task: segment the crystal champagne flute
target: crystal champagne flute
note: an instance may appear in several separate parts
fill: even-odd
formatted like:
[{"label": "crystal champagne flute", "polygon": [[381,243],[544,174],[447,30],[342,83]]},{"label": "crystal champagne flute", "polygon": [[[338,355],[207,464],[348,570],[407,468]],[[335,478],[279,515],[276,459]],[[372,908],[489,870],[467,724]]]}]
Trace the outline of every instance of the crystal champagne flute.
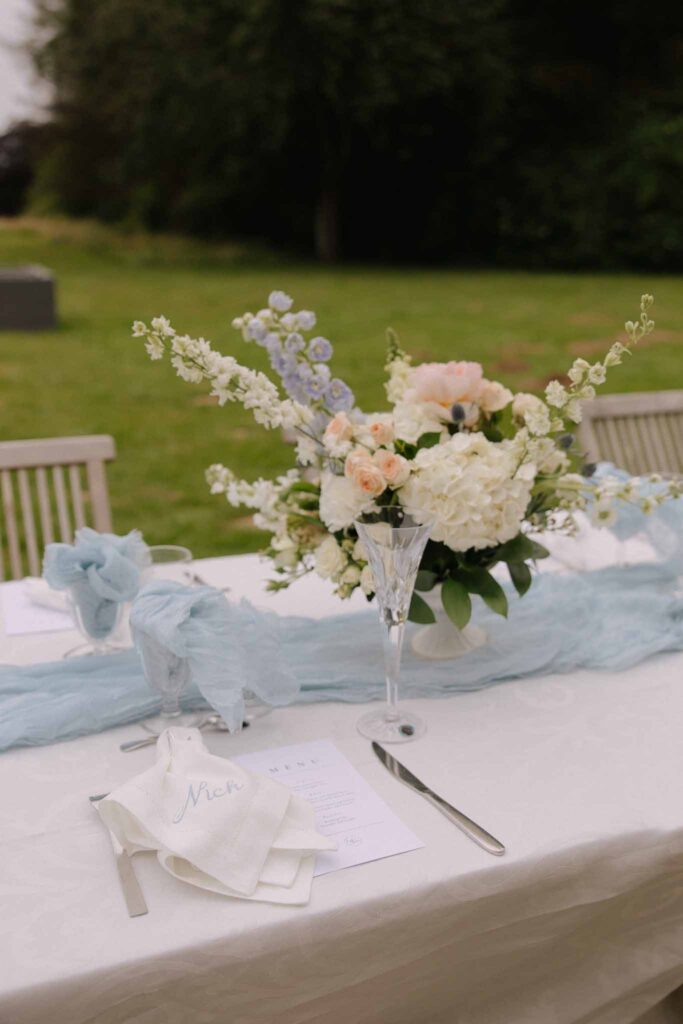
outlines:
[{"label": "crystal champagne flute", "polygon": [[387,743],[405,742],[416,738],[424,732],[426,726],[418,716],[402,711],[398,706],[398,687],[403,636],[415,582],[420,563],[430,533],[430,524],[420,524],[398,507],[391,506],[365,516],[355,522],[359,537],[366,549],[375,584],[375,591],[383,630],[386,684],[386,704],[383,708],[369,711],[360,718],[357,725],[361,734],[371,739]]}]

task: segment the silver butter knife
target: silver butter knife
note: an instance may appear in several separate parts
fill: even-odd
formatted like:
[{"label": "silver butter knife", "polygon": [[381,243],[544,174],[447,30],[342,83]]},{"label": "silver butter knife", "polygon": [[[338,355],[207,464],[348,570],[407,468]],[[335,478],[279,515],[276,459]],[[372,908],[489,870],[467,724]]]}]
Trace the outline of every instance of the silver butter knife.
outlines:
[{"label": "silver butter knife", "polygon": [[451,805],[427,786],[378,743],[373,741],[372,747],[375,754],[385,767],[398,779],[420,794],[475,843],[492,855],[501,856],[506,852],[505,847],[494,837],[475,822]]},{"label": "silver butter knife", "polygon": [[[123,848],[116,837],[106,825],[105,826],[110,838],[115,857],[117,870],[122,891],[128,912],[130,918],[144,915],[149,912],[129,855]],[[108,794],[99,794],[89,798],[94,805]]]}]

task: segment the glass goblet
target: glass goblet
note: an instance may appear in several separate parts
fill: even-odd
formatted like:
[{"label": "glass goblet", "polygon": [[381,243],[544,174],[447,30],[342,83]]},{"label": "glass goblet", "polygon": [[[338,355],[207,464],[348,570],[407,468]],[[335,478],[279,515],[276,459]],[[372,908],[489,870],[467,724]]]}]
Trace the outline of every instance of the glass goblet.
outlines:
[{"label": "glass goblet", "polygon": [[70,587],[67,593],[67,602],[76,626],[87,642],[80,644],[64,653],[63,658],[87,655],[104,655],[119,652],[122,648],[121,643],[117,641],[124,614],[125,604],[96,596],[87,581]]},{"label": "glass goblet", "polygon": [[387,743],[407,742],[420,736],[425,730],[425,725],[418,716],[401,710],[398,706],[398,689],[403,635],[419,565],[430,533],[430,524],[421,524],[403,512],[400,507],[385,507],[354,522],[359,537],[366,549],[375,584],[375,591],[383,631],[386,685],[386,703],[383,708],[369,711],[359,719],[357,726],[360,733],[371,739]]},{"label": "glass goblet", "polygon": [[190,670],[186,659],[180,658],[172,653],[147,634],[137,634],[136,643],[141,659],[145,677],[150,687],[161,695],[161,705],[160,714],[163,719],[177,718],[181,713],[180,696],[190,680]]}]

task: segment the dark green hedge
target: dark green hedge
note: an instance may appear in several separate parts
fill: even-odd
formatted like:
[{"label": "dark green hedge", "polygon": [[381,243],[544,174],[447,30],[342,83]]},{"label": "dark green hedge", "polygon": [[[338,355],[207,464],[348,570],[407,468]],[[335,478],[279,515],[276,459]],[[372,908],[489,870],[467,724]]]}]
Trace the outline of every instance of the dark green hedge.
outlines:
[{"label": "dark green hedge", "polygon": [[70,213],[209,235],[255,236],[330,258],[338,257],[562,267],[683,267],[683,4],[676,2],[520,0],[94,0],[64,0],[60,15],[47,16],[54,35],[36,51],[40,68],[56,84],[55,129],[51,148],[41,164],[37,188]]}]

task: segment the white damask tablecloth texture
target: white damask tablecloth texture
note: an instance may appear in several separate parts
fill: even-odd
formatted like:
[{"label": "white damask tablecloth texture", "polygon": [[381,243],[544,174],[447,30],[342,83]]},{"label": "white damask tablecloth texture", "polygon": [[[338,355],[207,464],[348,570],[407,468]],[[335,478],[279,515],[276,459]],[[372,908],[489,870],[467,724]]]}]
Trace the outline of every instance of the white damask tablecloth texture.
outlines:
[{"label": "white damask tablecloth texture", "polygon": [[[180,884],[144,855],[135,864],[151,913],[131,921],[125,914],[109,842],[86,796],[112,787],[150,764],[153,749],[122,755],[117,744],[142,733],[137,725],[49,747],[0,754],[0,1022],[16,1024],[348,1024],[630,1024],[648,1011],[647,1024],[669,1024],[683,1018],[680,1002],[662,1000],[683,982],[683,800],[680,793],[683,759],[683,655],[656,658],[624,673],[581,673],[513,682],[444,700],[410,702],[429,723],[425,739],[402,747],[399,755],[411,769],[507,843],[509,853],[499,861],[474,846],[424,801],[390,777],[355,730],[358,706],[324,704],[278,709],[240,735],[206,734],[208,748],[223,755],[329,737],[426,844],[425,849],[317,878],[309,906],[296,908],[233,901]],[[260,590],[266,570],[251,556],[198,563],[198,571],[210,581],[285,612],[323,615],[340,609],[321,581],[310,579],[288,594],[265,597]],[[73,644],[73,633],[1,639],[0,661],[24,662],[53,658]]]}]

